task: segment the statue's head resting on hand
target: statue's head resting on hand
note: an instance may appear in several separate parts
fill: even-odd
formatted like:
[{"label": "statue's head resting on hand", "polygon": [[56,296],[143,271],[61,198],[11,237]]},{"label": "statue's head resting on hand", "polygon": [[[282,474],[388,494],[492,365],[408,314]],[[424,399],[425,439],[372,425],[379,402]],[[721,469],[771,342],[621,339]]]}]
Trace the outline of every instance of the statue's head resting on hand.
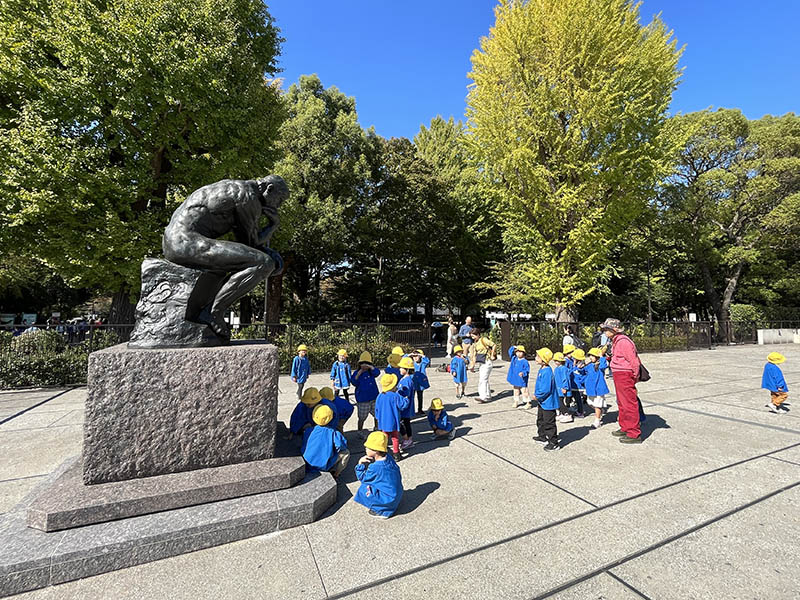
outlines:
[{"label": "statue's head resting on hand", "polygon": [[281,204],[289,197],[289,189],[282,177],[275,175],[268,175],[267,177],[257,180],[261,194],[262,210],[264,214],[271,215],[276,214]]}]

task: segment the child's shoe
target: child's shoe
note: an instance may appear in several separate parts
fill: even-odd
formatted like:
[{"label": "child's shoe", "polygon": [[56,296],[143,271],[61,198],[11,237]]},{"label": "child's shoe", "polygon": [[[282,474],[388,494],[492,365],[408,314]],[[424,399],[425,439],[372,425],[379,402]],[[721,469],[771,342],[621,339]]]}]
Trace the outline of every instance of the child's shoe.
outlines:
[{"label": "child's shoe", "polygon": [[371,509],[368,511],[369,516],[381,519],[388,519],[389,517],[378,513]]},{"label": "child's shoe", "polygon": [[456,434],[456,430],[454,429],[452,429],[447,436],[448,440],[452,440],[454,439]]},{"label": "child's shoe", "polygon": [[573,422],[573,418],[572,415],[568,414],[564,414],[557,417],[558,422],[565,423],[569,423]]},{"label": "child's shoe", "polygon": [[784,413],[788,413],[790,409],[789,408],[789,407],[785,405],[785,403],[778,406],[778,409],[784,412]]},{"label": "child's shoe", "polygon": [[414,444],[413,440],[409,438],[409,439],[403,441],[400,446],[401,450],[406,450],[412,447]]},{"label": "child's shoe", "polygon": [[554,444],[550,441],[543,449],[546,451],[552,451],[560,449],[560,447],[558,444]]},{"label": "child's shoe", "polygon": [[592,428],[597,429],[599,429],[602,425],[602,423],[600,419],[595,419],[592,425]]},{"label": "child's shoe", "polygon": [[547,444],[548,442],[547,438],[543,436],[537,435],[538,436],[533,436],[533,441],[534,441],[541,444]]},{"label": "child's shoe", "polygon": [[534,405],[533,404],[532,402],[527,402],[529,403],[526,403],[524,408],[527,410],[532,409]]},{"label": "child's shoe", "polygon": [[764,406],[768,407],[769,411],[776,414],[780,412],[778,408],[774,404],[770,403]]}]

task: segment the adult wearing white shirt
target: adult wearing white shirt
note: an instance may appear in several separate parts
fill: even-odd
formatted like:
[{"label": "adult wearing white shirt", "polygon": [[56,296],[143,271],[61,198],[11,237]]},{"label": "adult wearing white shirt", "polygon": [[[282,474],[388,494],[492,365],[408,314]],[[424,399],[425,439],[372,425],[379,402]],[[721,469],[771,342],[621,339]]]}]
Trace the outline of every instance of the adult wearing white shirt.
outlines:
[{"label": "adult wearing white shirt", "polygon": [[562,343],[562,347],[568,345],[574,345],[574,332],[571,325],[568,324],[564,326],[564,335]]},{"label": "adult wearing white shirt", "polygon": [[481,337],[481,330],[477,328],[473,328],[470,334],[472,341],[469,347],[469,365],[472,372],[475,372],[476,366],[479,370],[478,397],[479,404],[491,401],[491,391],[489,379],[493,368],[493,360],[496,359],[496,346],[492,341],[485,337]]}]

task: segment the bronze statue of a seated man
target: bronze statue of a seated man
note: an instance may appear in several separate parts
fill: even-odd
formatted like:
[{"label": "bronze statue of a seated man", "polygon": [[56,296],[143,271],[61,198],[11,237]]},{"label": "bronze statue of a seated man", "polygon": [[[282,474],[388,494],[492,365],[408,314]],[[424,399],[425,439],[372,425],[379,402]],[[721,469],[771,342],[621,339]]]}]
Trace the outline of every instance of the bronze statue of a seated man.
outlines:
[{"label": "bronze statue of a seated man", "polygon": [[[282,177],[271,175],[260,180],[223,180],[200,188],[192,193],[174,212],[163,236],[162,247],[166,259],[176,264],[215,272],[224,283],[219,287],[212,287],[201,300],[197,314],[187,314],[187,320],[207,324],[217,336],[225,340],[230,339],[230,330],[223,317],[228,308],[271,274],[279,272],[283,267],[280,255],[268,247],[272,235],[279,223],[278,210],[290,193]],[[261,215],[267,216],[268,224],[262,230],[258,229]],[[237,241],[216,239],[232,231]]]}]

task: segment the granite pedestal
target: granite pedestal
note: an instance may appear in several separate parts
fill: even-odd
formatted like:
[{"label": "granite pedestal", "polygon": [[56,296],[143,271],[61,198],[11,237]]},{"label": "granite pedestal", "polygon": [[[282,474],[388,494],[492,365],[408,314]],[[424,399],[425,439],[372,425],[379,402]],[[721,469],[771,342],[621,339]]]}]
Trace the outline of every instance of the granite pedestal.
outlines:
[{"label": "granite pedestal", "polygon": [[269,344],[240,342],[225,347],[165,349],[135,349],[123,344],[92,353],[89,358],[88,387],[84,426],[83,479],[88,484],[111,482],[268,459],[274,453],[279,369],[277,348]]}]

